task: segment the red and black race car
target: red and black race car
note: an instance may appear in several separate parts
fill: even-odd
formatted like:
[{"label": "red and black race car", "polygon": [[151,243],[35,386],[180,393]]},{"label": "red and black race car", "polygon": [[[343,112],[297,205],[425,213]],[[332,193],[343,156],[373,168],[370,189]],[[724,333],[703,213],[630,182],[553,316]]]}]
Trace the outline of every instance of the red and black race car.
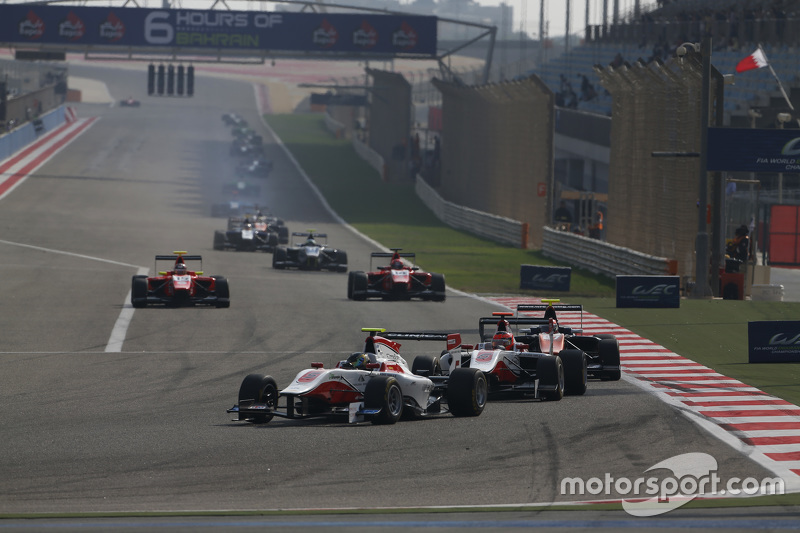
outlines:
[{"label": "red and black race car", "polygon": [[[159,255],[155,256],[157,276],[135,275],[132,279],[131,303],[134,308],[142,308],[150,304],[164,304],[170,306],[192,305],[199,304],[212,305],[218,308],[226,308],[230,306],[229,289],[227,279],[221,276],[204,276],[202,270],[189,270],[185,261],[199,261],[202,269],[202,257],[198,255],[189,255],[184,251],[177,251],[170,255]],[[167,261],[174,262],[170,271],[158,271],[158,261]]]},{"label": "red and black race car", "polygon": [[[376,252],[371,254],[371,262],[370,266],[372,270],[372,259],[379,258],[390,258],[390,265],[378,267],[377,271],[366,272],[360,271],[353,271],[349,272],[347,293],[350,300],[365,300],[369,298],[380,298],[386,300],[407,300],[413,298],[442,302],[446,299],[444,274],[424,272],[414,265],[415,253],[400,253],[401,248],[393,248],[391,253],[385,252]],[[404,262],[404,259],[412,259],[411,266]]]}]

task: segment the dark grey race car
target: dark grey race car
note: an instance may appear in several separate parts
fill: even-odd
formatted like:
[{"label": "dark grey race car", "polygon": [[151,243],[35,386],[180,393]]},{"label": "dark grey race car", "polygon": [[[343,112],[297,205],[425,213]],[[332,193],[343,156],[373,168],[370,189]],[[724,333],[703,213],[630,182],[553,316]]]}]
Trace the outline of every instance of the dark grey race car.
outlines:
[{"label": "dark grey race car", "polygon": [[[327,235],[323,233],[309,232],[292,232],[293,236],[307,237],[304,242],[296,242],[294,246],[278,246],[273,253],[273,268],[277,269],[294,268],[305,270],[327,270],[341,272],[347,272],[347,255],[345,251],[327,246]],[[316,239],[325,239],[325,243],[319,243]]]}]

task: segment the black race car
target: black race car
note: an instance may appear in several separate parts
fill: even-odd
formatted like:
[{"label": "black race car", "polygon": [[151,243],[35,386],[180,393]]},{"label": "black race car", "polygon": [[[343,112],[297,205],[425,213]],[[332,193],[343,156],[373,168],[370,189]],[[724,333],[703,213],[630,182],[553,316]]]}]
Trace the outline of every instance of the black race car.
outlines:
[{"label": "black race car", "polygon": [[[280,246],[275,249],[273,256],[273,269],[297,268],[303,270],[327,270],[341,272],[347,272],[347,255],[345,251],[327,246],[327,234],[314,232],[310,230],[306,232],[293,232],[292,236],[306,237],[305,241],[296,243],[292,247]],[[325,243],[320,243],[317,239],[325,239]]]}]

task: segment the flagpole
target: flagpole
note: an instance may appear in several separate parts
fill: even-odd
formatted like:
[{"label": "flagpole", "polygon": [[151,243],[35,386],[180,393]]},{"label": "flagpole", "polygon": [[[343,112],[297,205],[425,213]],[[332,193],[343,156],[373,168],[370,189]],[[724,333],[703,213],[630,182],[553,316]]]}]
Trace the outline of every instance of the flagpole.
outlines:
[{"label": "flagpole", "polygon": [[[781,82],[769,61],[767,59],[767,66],[778,84],[780,90],[784,98],[790,109],[794,111],[794,108],[788,96],[783,87]],[[759,42],[758,46],[765,58],[767,57],[760,43]]]}]

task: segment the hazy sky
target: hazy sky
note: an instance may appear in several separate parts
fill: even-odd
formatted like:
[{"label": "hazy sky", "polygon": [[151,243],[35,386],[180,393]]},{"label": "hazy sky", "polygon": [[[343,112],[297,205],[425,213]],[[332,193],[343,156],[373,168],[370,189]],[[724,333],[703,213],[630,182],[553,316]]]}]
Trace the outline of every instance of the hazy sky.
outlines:
[{"label": "hazy sky", "polygon": [[[525,19],[526,33],[533,35],[538,38],[539,26],[539,17],[541,2],[545,2],[545,20],[549,22],[549,36],[556,36],[563,35],[566,27],[566,8],[567,0],[476,0],[478,4],[490,6],[497,6],[503,3],[511,5],[514,10],[514,30],[519,31],[524,10],[527,15]],[[571,0],[570,4],[571,8],[570,23],[571,32],[575,33],[584,27],[587,0]],[[589,0],[590,24],[599,24],[602,18],[603,0]],[[636,0],[619,0],[619,6],[620,16],[628,12],[633,12]],[[640,0],[640,6],[651,8],[656,4],[656,0]],[[609,20],[611,19],[614,0],[607,0]]]}]

